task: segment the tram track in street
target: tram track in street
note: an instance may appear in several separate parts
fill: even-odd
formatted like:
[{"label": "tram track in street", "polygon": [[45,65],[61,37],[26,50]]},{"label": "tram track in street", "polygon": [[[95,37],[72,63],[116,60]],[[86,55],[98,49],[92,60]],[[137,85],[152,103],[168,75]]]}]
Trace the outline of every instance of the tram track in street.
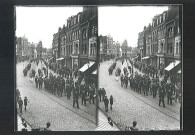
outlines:
[{"label": "tram track in street", "polygon": [[[132,91],[128,91],[133,89],[129,89],[129,88],[126,90],[124,88],[122,89],[128,92],[130,94],[136,98],[143,102],[149,106],[155,109],[156,110],[157,110],[166,115],[178,121],[181,121],[176,118],[168,114],[161,110],[156,107],[154,107],[155,105],[159,105],[157,104],[151,100],[147,98],[143,97],[146,99],[155,104],[154,106],[150,104],[142,99],[136,95],[137,94],[132,92],[134,91],[130,92]],[[171,112],[176,114],[177,115],[181,115],[176,112],[168,108],[163,108],[166,109]],[[115,71],[114,69],[113,72]]]},{"label": "tram track in street", "polygon": [[[181,115],[177,112],[172,110],[173,109],[166,108],[166,109],[179,115]],[[157,103],[153,101],[149,98],[143,97],[145,98],[151,102],[155,103],[154,104],[159,105],[157,104],[156,104]],[[135,69],[134,65],[133,68]],[[131,90],[133,89],[128,88]],[[143,72],[142,74],[144,74]],[[131,66],[132,66],[132,65],[131,64]],[[136,68],[136,70],[137,70],[137,69]],[[113,70],[113,72],[114,72],[114,71]],[[129,92],[129,91],[128,90],[128,92]]]},{"label": "tram track in street", "polygon": [[[86,119],[91,122],[95,124],[97,124],[95,122],[88,118],[83,116],[77,112],[76,112],[63,104],[51,97],[53,95],[48,96],[48,95],[41,91],[40,91],[42,94],[49,98],[53,101],[60,105],[61,106],[76,114],[85,119]],[[95,120],[95,115],[88,112],[83,109],[79,108],[81,109],[78,109],[89,115],[93,117],[94,117]],[[65,102],[63,100],[59,99],[60,100],[63,102]],[[49,92],[48,94],[50,94]],[[95,111],[95,110],[94,109],[94,111]]]},{"label": "tram track in street", "polygon": [[[65,108],[70,111],[74,113],[75,114],[76,114],[81,117],[93,123],[94,124],[96,124],[95,120],[96,116],[95,117],[96,113],[95,115],[86,111],[85,110],[80,108],[79,111],[81,111],[87,115],[89,115],[93,117],[94,119],[94,121],[89,118],[84,116],[81,114],[76,110],[75,111],[72,109],[69,108],[73,106],[67,105],[65,105],[59,102],[65,102],[65,101],[61,99],[56,96],[55,97],[54,99],[54,95],[53,95],[50,93],[46,91],[41,91],[41,90],[38,92],[42,93],[42,94],[50,99],[64,108]],[[31,68],[32,70],[33,65]],[[36,68],[36,67],[37,66],[33,67]],[[56,97],[58,99],[55,99]],[[93,111],[96,112],[96,110]],[[61,101],[56,101],[59,100]]]}]

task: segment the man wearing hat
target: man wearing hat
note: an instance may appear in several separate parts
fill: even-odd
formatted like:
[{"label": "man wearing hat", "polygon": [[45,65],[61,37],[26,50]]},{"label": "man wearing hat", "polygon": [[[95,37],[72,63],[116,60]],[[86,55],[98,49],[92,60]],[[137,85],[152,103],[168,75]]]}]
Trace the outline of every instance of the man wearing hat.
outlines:
[{"label": "man wearing hat", "polygon": [[114,101],[112,94],[110,97],[110,109],[112,110],[113,101]]},{"label": "man wearing hat", "polygon": [[24,102],[25,110],[26,112],[26,108],[28,101],[27,97],[25,95]]},{"label": "man wearing hat", "polygon": [[106,95],[104,101],[105,107],[105,111],[108,112],[108,107],[109,101]]},{"label": "man wearing hat", "polygon": [[130,127],[131,131],[138,131],[138,128],[136,127],[137,123],[135,120],[133,123],[133,125],[134,126]]},{"label": "man wearing hat", "polygon": [[23,100],[22,101],[21,97],[19,97],[19,101],[18,101],[20,112],[21,114],[22,112]]},{"label": "man wearing hat", "polygon": [[46,131],[51,131],[50,126],[51,125],[50,122],[47,122],[46,124],[46,128],[43,129]]}]

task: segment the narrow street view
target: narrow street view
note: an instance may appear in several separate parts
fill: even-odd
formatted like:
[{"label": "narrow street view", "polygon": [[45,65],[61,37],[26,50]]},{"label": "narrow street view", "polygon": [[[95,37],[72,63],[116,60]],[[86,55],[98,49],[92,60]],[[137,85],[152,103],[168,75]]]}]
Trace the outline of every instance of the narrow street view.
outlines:
[{"label": "narrow street view", "polygon": [[[182,80],[181,47],[181,14],[179,14],[180,6],[174,5],[175,6],[169,5],[165,6],[148,6],[126,7],[101,7],[98,9],[99,13],[100,53],[99,84],[99,107],[116,125],[120,130],[127,131],[134,131],[167,130],[178,130],[182,129]],[[104,17],[109,15],[109,18]]]},{"label": "narrow street view", "polygon": [[[88,7],[16,7],[16,77],[16,96],[17,116],[15,116],[18,122],[16,131],[91,131],[95,130],[97,122],[96,108],[97,75],[97,12],[97,7],[90,6]],[[30,26],[33,26],[33,30]]]}]

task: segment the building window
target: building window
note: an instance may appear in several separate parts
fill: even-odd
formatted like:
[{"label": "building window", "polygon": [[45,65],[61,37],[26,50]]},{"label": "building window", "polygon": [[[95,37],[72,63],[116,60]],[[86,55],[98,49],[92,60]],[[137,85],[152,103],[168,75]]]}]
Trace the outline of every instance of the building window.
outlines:
[{"label": "building window", "polygon": [[83,43],[82,48],[82,52],[81,50],[82,54],[85,54],[85,45]]},{"label": "building window", "polygon": [[74,31],[72,34],[72,40],[74,40]]},{"label": "building window", "polygon": [[168,29],[168,36],[170,39],[173,35],[173,28],[172,27]]},{"label": "building window", "polygon": [[78,54],[78,44],[75,45],[76,50],[76,54]]},{"label": "building window", "polygon": [[95,29],[93,25],[91,31],[92,35],[96,34],[95,33]]},{"label": "building window", "polygon": [[83,32],[83,39],[86,39],[87,37],[87,29],[84,29]]},{"label": "building window", "polygon": [[94,43],[94,55],[96,55],[96,43]]},{"label": "building window", "polygon": [[162,19],[160,15],[160,22],[161,24],[161,19]]},{"label": "building window", "polygon": [[65,46],[64,48],[64,57],[65,55]]},{"label": "building window", "polygon": [[165,21],[165,12],[163,15],[163,21]]},{"label": "building window", "polygon": [[74,24],[76,24],[76,16],[74,19]]},{"label": "building window", "polygon": [[92,55],[93,44],[90,44],[90,55]]},{"label": "building window", "polygon": [[179,45],[177,41],[176,46],[176,54],[179,54]]},{"label": "building window", "polygon": [[172,44],[170,44],[170,55],[172,52],[172,48],[173,50],[172,45]]},{"label": "building window", "polygon": [[179,35],[180,32],[179,27],[179,25],[177,30]]},{"label": "building window", "polygon": [[80,15],[78,15],[77,20],[78,18],[78,22],[80,22]]},{"label": "building window", "polygon": [[85,44],[85,54],[87,54],[87,44]]}]

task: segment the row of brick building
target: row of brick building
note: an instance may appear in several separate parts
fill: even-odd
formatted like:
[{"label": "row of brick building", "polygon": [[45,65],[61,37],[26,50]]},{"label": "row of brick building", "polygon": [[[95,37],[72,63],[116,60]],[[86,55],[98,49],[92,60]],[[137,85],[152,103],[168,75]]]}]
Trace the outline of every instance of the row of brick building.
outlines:
[{"label": "row of brick building", "polygon": [[174,63],[177,61],[178,64],[181,60],[181,31],[181,7],[179,6],[173,5],[175,6],[169,6],[167,11],[165,11],[161,14],[154,16],[152,20],[152,24],[149,24],[146,28],[146,25],[143,30],[143,31],[138,34],[138,44],[139,52],[140,58],[139,56],[139,61],[142,61],[143,63],[150,64],[158,69],[163,69],[165,68],[173,62]]},{"label": "row of brick building", "polygon": [[113,38],[110,34],[106,36],[99,35],[101,36],[99,36],[100,52],[100,60],[112,59],[116,57],[120,57],[121,55],[121,49],[120,44],[117,40],[117,42],[113,40]]},{"label": "row of brick building", "polygon": [[21,61],[27,60],[35,58],[47,58],[49,53],[47,48],[43,48],[42,43],[42,41],[39,41],[37,45],[37,43],[29,42],[27,37],[25,36],[21,36],[23,37],[16,37],[16,61],[20,62]]},{"label": "row of brick building", "polygon": [[64,65],[71,69],[74,69],[82,67],[85,64],[90,62],[94,62],[98,59],[97,55],[98,51],[97,40],[98,36],[97,29],[97,7],[96,7],[90,6],[92,7],[83,7],[83,11],[78,13],[77,15],[73,15],[67,19],[67,24],[57,30],[59,31],[53,35],[52,47],[53,59],[54,62],[60,63],[60,65],[64,66]]}]

